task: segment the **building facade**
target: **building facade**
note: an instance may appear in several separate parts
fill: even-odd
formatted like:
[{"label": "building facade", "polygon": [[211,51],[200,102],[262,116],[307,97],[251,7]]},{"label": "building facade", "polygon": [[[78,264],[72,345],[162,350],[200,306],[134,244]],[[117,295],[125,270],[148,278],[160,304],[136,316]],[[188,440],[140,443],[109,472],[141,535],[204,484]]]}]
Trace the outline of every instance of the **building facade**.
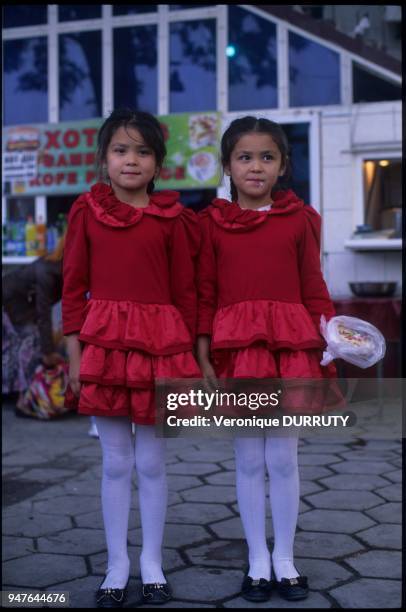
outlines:
[{"label": "building facade", "polygon": [[[117,106],[130,106],[170,118],[189,114],[218,115],[222,132],[233,118],[247,114],[267,117],[284,125],[292,148],[293,188],[323,215],[323,268],[329,288],[334,296],[350,295],[349,281],[396,281],[401,289],[401,132],[400,61],[292,8],[261,5],[6,5],[4,12],[4,121],[6,130],[40,125],[57,126],[67,124],[84,126],[101,119]],[[3,187],[3,229],[29,214],[49,227],[68,210],[76,195],[74,186],[56,190],[38,187],[34,194],[16,186],[11,178]],[[226,179],[217,184],[180,188],[183,201],[197,209],[207,204],[214,195],[229,196]],[[3,252],[3,263],[30,261],[30,256]]]}]

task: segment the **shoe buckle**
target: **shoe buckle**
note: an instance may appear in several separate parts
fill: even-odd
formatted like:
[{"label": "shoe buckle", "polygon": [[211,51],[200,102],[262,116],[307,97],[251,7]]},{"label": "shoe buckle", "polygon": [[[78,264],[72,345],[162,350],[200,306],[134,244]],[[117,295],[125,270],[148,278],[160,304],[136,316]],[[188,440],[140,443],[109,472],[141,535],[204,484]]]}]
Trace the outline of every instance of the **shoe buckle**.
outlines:
[{"label": "shoe buckle", "polygon": [[295,585],[299,584],[299,580],[298,582],[297,578],[292,578],[290,579],[290,583],[291,585]]},{"label": "shoe buckle", "polygon": [[258,586],[260,583],[260,579],[256,579],[252,581],[252,586]]}]

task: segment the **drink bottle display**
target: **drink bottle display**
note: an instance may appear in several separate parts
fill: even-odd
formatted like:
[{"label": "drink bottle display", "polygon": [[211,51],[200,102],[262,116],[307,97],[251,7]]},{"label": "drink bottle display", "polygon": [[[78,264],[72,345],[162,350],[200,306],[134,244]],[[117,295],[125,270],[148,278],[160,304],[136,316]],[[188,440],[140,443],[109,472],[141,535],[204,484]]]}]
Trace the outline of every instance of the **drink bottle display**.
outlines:
[{"label": "drink bottle display", "polygon": [[51,225],[51,226],[47,228],[46,239],[47,239],[47,243],[46,245],[48,253],[52,253],[56,247],[58,240],[58,232],[57,228],[53,225]]},{"label": "drink bottle display", "polygon": [[24,256],[26,253],[26,235],[25,231],[26,227],[23,218],[14,223],[15,229],[14,235],[15,245],[15,254],[18,256]]},{"label": "drink bottle display", "polygon": [[25,232],[26,254],[28,256],[37,256],[37,234],[36,227],[33,221],[33,216],[28,216],[27,223],[25,227]]},{"label": "drink bottle display", "polygon": [[39,217],[38,223],[36,225],[37,248],[37,253],[40,257],[46,254],[46,226],[43,221],[43,217]]}]

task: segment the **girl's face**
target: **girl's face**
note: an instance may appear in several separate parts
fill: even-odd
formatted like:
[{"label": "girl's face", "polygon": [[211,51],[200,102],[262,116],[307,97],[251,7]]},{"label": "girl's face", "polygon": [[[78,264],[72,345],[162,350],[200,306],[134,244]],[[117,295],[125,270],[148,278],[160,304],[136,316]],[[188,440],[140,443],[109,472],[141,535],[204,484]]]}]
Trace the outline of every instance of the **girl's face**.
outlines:
[{"label": "girl's face", "polygon": [[154,151],[146,144],[140,133],[137,129],[130,127],[119,127],[114,134],[107,149],[106,158],[107,173],[110,179],[112,188],[118,198],[127,201],[142,196],[145,198],[148,185],[150,181],[154,179],[158,172],[155,155]]},{"label": "girl's face", "polygon": [[231,177],[237,190],[239,202],[254,207],[258,207],[271,203],[271,192],[279,177],[283,175],[285,170],[280,150],[270,134],[257,132],[250,132],[241,137],[237,142],[232,152],[229,165],[225,166],[225,173]]}]

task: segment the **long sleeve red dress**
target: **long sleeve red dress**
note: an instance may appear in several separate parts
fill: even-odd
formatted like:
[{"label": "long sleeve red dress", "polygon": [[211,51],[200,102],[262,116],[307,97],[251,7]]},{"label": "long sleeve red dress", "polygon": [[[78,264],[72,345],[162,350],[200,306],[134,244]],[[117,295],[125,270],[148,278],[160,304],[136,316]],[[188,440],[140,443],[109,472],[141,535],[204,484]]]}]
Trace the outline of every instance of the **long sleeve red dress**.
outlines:
[{"label": "long sleeve red dress", "polygon": [[211,336],[211,356],[216,375],[221,378],[327,378],[336,376],[334,365],[322,368],[320,361],[325,342],[319,331],[320,318],[323,313],[328,320],[336,314],[320,269],[320,242],[321,216],[310,206],[305,206],[293,191],[277,191],[270,211],[242,210],[238,203],[216,198],[211,205],[199,214],[202,231],[202,245],[199,259],[198,286],[199,297],[197,334]]},{"label": "long sleeve red dress", "polygon": [[109,186],[99,182],[74,202],[69,216],[64,261],[62,309],[64,334],[78,333],[82,346],[80,370],[81,390],[79,404],[79,413],[97,416],[128,416],[134,423],[147,425],[155,423],[154,384],[155,378],[176,378],[199,377],[200,371],[192,353],[196,329],[197,302],[195,280],[195,265],[200,242],[200,232],[196,215],[178,202],[179,193],[168,191],[152,194],[147,208],[136,208],[118,200]]}]

